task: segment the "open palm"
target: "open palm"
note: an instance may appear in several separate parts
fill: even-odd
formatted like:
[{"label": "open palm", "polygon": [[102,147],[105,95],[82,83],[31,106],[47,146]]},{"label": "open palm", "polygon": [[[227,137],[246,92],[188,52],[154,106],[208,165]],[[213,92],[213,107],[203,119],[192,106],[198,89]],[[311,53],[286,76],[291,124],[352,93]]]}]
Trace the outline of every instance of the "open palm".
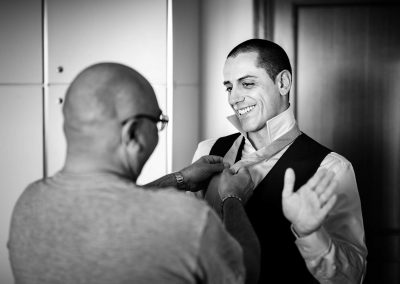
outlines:
[{"label": "open palm", "polygon": [[318,229],[322,224],[325,219],[336,203],[337,197],[334,192],[337,186],[337,183],[334,179],[334,175],[332,172],[325,170],[320,170],[305,184],[297,191],[293,192],[294,188],[295,176],[293,169],[287,169],[285,175],[284,184],[284,188],[282,192],[282,206],[284,215],[293,225],[295,230],[300,236],[304,236],[310,234]]}]

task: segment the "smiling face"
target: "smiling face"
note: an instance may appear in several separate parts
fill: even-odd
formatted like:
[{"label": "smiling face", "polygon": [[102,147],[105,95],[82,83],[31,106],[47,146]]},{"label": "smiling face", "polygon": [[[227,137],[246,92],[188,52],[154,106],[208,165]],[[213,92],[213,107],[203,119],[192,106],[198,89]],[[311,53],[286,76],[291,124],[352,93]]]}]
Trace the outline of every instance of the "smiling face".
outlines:
[{"label": "smiling face", "polygon": [[266,122],[285,110],[288,105],[288,97],[280,93],[279,82],[279,75],[274,82],[263,68],[257,66],[258,53],[253,52],[240,53],[237,56],[228,58],[225,63],[223,72],[224,80],[224,84],[227,90],[229,97],[229,102],[239,120],[244,131],[249,133],[250,136],[253,133],[261,134],[262,136],[267,135],[267,127]]}]

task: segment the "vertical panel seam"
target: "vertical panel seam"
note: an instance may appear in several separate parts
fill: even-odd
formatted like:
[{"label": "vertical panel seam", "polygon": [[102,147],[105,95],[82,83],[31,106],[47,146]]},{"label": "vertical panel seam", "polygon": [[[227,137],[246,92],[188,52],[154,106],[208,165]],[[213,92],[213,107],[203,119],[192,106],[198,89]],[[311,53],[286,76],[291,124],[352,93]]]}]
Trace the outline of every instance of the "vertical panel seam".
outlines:
[{"label": "vertical panel seam", "polygon": [[42,101],[43,123],[42,127],[43,135],[43,177],[46,178],[48,174],[48,110],[49,99],[48,86],[48,21],[47,4],[47,0],[42,0]]},{"label": "vertical panel seam", "polygon": [[167,45],[166,52],[167,59],[166,73],[167,90],[166,95],[166,103],[167,113],[169,117],[169,126],[166,133],[167,137],[167,150],[166,165],[167,173],[172,171],[173,140],[173,126],[174,128],[173,119],[173,93],[174,89],[173,72],[173,5],[173,0],[166,0],[167,8],[167,19],[166,42]]}]

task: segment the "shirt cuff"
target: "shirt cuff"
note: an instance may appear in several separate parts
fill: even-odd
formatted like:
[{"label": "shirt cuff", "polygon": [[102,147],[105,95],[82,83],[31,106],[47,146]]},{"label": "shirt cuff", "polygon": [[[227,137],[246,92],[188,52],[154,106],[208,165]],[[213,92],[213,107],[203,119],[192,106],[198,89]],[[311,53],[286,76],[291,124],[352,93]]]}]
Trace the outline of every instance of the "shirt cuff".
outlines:
[{"label": "shirt cuff", "polygon": [[322,226],[320,229],[305,237],[297,238],[295,242],[300,252],[304,259],[313,259],[321,257],[329,253],[331,247],[332,241],[329,235]]}]

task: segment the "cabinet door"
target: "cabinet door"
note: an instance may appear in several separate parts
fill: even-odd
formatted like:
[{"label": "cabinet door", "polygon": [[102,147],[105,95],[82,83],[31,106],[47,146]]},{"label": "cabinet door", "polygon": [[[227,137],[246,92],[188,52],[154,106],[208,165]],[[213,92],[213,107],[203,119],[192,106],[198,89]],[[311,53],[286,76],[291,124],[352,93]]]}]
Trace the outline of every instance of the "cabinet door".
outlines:
[{"label": "cabinet door", "polygon": [[166,78],[166,0],[116,0],[112,1],[106,0],[53,0],[48,2],[49,68],[49,77],[50,83],[69,83],[84,68],[94,63],[108,61],[119,62],[134,68],[154,84],[166,84]]},{"label": "cabinet door", "polygon": [[0,283],[13,283],[12,276],[9,264],[8,253],[6,244],[8,239],[11,214],[17,199],[28,184],[42,177],[43,170],[42,131],[42,92],[40,86],[0,86],[0,128],[1,137],[0,142],[0,179],[1,183],[0,198]]},{"label": "cabinet door", "polygon": [[[61,168],[65,158],[65,139],[62,130],[62,115],[59,100],[63,98],[66,87],[80,71],[89,65],[100,62],[109,61],[123,63],[135,69],[144,75],[152,84],[155,88],[161,107],[166,105],[166,25],[167,21],[166,0],[141,1],[137,0],[119,0],[115,1],[99,0],[75,0],[69,1],[53,0],[47,2],[48,20],[49,78],[50,87],[48,138],[48,171],[50,175]],[[156,178],[166,173],[167,155],[166,133],[160,133],[159,144],[142,173],[140,181],[145,182]]]},{"label": "cabinet door", "polygon": [[14,0],[12,1],[1,1],[0,16],[0,83],[42,83],[42,23],[41,0]]}]

